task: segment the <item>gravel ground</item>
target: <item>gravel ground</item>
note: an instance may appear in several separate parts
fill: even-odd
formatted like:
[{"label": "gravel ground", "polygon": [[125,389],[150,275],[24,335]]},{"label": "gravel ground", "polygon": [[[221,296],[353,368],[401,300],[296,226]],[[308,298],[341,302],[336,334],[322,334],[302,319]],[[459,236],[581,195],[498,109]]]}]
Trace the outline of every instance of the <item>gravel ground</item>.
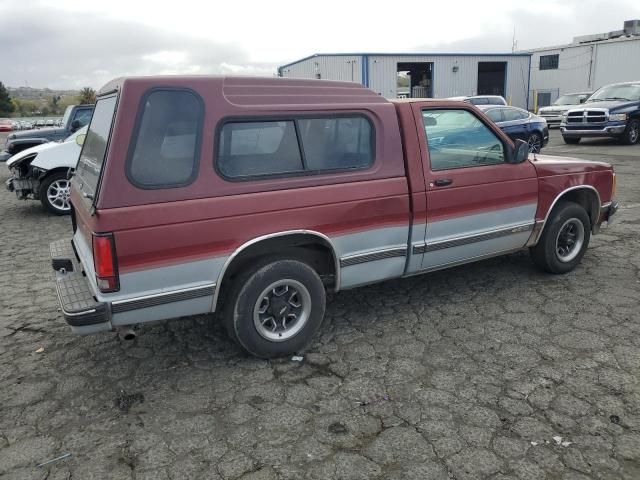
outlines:
[{"label": "gravel ground", "polygon": [[[537,479],[640,479],[640,146],[625,147],[597,141],[570,147],[559,144],[556,133],[546,152],[611,161],[619,173],[618,199],[623,203],[616,223],[595,237],[579,269],[565,276],[548,276],[535,270],[525,252],[429,275],[389,282],[332,296],[328,305],[327,321],[301,362],[258,360],[244,356],[225,336],[221,327],[210,315],[142,325],[134,342],[123,342],[114,334],[73,337],[60,316],[48,261],[48,242],[71,234],[70,220],[47,215],[37,202],[23,202],[5,190],[0,191],[1,245],[0,268],[0,477],[10,479],[327,479]],[[42,469],[35,465],[67,453],[72,455]],[[8,169],[0,164],[0,181],[8,178]]]}]

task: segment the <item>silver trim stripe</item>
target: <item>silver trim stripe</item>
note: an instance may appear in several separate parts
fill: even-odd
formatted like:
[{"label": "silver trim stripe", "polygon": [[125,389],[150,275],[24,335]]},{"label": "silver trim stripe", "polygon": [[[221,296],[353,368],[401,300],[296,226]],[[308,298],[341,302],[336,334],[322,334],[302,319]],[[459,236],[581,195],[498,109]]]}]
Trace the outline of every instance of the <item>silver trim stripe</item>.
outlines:
[{"label": "silver trim stripe", "polygon": [[412,250],[413,254],[422,254],[433,251],[461,246],[502,237],[532,230],[534,226],[534,222],[525,224],[517,225],[481,233],[466,236],[418,245],[414,245]]},{"label": "silver trim stripe", "polygon": [[111,310],[113,314],[121,313],[133,310],[152,307],[165,304],[209,296],[214,294],[216,285],[212,284],[209,285],[190,288],[140,297],[128,300],[122,300],[113,302],[111,306]]},{"label": "silver trim stripe", "polygon": [[396,247],[398,248],[393,248],[360,254],[347,256],[340,259],[340,267],[346,267],[356,265],[363,263],[380,260],[397,257],[405,257],[407,254],[407,247]]}]

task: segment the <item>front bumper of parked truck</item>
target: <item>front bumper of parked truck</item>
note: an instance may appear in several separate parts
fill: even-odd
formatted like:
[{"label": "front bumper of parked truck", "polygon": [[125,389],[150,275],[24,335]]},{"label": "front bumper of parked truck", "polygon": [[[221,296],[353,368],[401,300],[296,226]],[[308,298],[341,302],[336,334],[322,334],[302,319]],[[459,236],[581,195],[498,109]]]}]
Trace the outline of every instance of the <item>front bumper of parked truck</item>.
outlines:
[{"label": "front bumper of parked truck", "polygon": [[624,133],[626,126],[626,122],[608,122],[604,124],[593,125],[585,124],[568,124],[563,121],[560,125],[560,130],[563,137],[567,138],[598,137],[616,137],[621,135]]}]

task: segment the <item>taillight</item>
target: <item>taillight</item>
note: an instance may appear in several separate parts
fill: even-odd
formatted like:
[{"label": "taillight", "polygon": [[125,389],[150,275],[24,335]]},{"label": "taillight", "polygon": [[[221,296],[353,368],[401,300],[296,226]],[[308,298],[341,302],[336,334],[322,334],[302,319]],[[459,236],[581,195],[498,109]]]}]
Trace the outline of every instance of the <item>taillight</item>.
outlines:
[{"label": "taillight", "polygon": [[615,197],[617,188],[617,178],[615,172],[613,174],[612,190],[611,199],[612,201],[614,197]]},{"label": "taillight", "polygon": [[119,290],[119,281],[117,265],[117,259],[113,234],[97,234],[93,236],[93,255],[96,279],[97,285],[100,291],[105,293],[110,292],[114,292]]}]

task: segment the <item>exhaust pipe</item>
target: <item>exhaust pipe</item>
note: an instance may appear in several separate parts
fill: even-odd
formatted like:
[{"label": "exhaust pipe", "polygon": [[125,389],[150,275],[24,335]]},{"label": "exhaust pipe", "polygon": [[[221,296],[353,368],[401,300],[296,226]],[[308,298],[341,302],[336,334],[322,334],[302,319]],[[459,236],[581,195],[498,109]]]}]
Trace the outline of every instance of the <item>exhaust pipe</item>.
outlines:
[{"label": "exhaust pipe", "polygon": [[135,339],[136,335],[135,331],[131,328],[125,327],[119,327],[118,329],[117,327],[117,332],[120,339],[123,340],[130,341]]}]

